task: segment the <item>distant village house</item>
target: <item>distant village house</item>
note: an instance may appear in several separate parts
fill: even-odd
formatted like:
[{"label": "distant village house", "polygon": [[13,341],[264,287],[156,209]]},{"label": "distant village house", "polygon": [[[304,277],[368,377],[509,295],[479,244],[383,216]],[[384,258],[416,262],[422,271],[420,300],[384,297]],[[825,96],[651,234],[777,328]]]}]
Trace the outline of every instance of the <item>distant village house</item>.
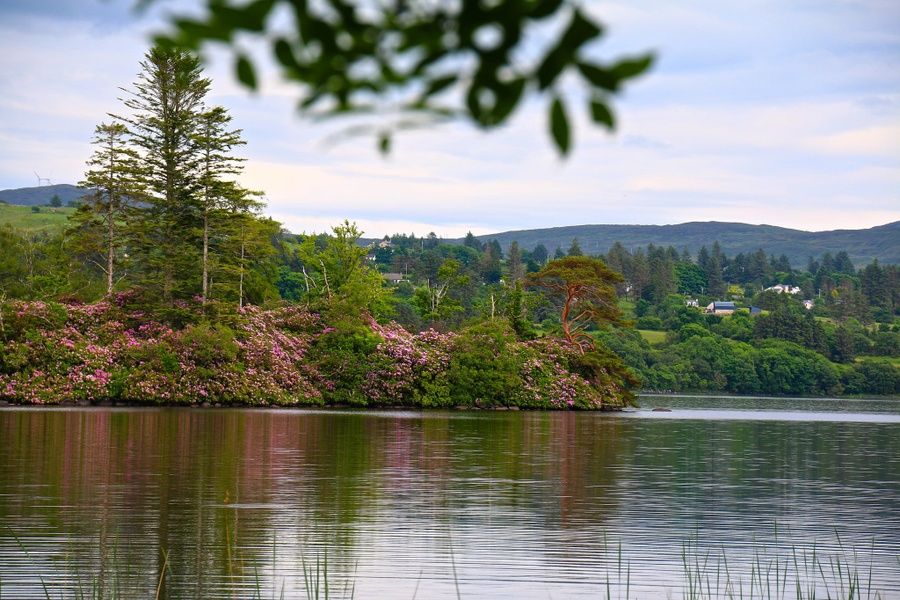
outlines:
[{"label": "distant village house", "polygon": [[707,314],[722,315],[730,315],[734,313],[736,309],[734,302],[716,301],[718,302],[712,302],[706,307],[705,311]]},{"label": "distant village house", "polygon": [[765,291],[772,291],[778,293],[785,293],[795,295],[801,292],[801,287],[793,286],[785,284],[778,284],[771,287],[766,288]]},{"label": "distant village house", "polygon": [[384,273],[383,277],[386,282],[392,284],[398,284],[406,279],[403,273]]}]

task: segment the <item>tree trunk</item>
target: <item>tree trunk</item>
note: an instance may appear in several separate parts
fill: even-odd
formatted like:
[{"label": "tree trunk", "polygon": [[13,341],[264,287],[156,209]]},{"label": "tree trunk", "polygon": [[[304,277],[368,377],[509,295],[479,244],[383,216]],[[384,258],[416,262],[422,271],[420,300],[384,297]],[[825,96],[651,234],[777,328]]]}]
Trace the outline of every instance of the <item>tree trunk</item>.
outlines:
[{"label": "tree trunk", "polygon": [[109,143],[109,179],[107,221],[108,232],[107,249],[107,296],[111,295],[114,283],[114,219],[115,213],[114,209],[115,195],[114,189],[115,183],[113,140],[113,134],[110,132]]},{"label": "tree trunk", "polygon": [[204,207],[203,222],[203,239],[202,262],[202,301],[205,305],[208,295],[208,263],[209,241],[208,207],[208,199],[207,202],[207,206]]},{"label": "tree trunk", "polygon": [[243,308],[243,289],[244,269],[245,247],[245,241],[243,235],[243,227],[242,229],[242,233],[240,255],[239,283],[239,309]]}]

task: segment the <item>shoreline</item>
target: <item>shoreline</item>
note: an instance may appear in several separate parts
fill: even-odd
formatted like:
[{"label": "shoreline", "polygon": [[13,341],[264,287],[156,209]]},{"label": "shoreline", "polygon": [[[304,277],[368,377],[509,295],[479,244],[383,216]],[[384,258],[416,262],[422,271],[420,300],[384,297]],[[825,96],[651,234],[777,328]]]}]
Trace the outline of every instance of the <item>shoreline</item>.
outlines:
[{"label": "shoreline", "polygon": [[[609,406],[592,409],[552,409],[536,407],[504,406],[465,406],[379,405],[355,406],[348,404],[236,404],[218,402],[188,403],[136,403],[105,401],[94,402],[84,401],[63,401],[56,403],[15,403],[0,399],[0,410],[23,409],[180,409],[204,411],[209,410],[255,410],[364,413],[370,411],[403,412],[535,412],[558,413],[620,413],[641,408],[640,406]],[[638,392],[637,398],[658,398],[762,400],[857,401],[900,401],[900,396],[893,395],[843,396],[774,396],[684,393]]]}]

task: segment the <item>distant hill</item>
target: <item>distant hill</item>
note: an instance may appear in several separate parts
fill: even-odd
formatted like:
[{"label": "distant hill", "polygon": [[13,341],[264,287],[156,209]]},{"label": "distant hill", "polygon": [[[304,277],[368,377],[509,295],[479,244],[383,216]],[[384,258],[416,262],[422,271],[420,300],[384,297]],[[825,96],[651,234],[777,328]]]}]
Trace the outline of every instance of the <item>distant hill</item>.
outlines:
[{"label": "distant hill", "polygon": [[770,254],[786,254],[793,266],[803,268],[809,256],[817,257],[827,251],[832,253],[845,250],[856,265],[869,263],[875,258],[884,263],[900,264],[900,221],[868,229],[810,232],[766,225],[714,222],[695,222],[673,225],[583,225],[507,232],[478,236],[481,241],[498,240],[505,251],[514,240],[529,250],[542,243],[551,254],[559,247],[566,251],[575,237],[586,254],[604,254],[614,242],[619,241],[627,248],[633,249],[651,244],[674,247],[680,251],[686,249],[693,255],[704,245],[709,247],[716,239],[728,256],[753,252],[760,248]]},{"label": "distant hill", "polygon": [[13,189],[0,190],[0,201],[13,205],[30,206],[43,206],[49,204],[54,195],[58,195],[63,205],[71,201],[80,199],[87,192],[82,188],[69,184],[56,184],[51,185]]}]

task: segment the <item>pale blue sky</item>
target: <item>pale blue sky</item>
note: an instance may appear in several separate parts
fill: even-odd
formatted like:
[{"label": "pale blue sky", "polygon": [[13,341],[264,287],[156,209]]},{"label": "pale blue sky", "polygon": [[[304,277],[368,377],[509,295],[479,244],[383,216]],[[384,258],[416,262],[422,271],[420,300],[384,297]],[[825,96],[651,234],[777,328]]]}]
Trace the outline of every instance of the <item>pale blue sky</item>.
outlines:
[{"label": "pale blue sky", "polygon": [[[270,213],[295,231],[323,229],[346,218],[358,221],[370,236],[399,231],[453,235],[583,223],[673,223],[696,220],[721,220],[771,224],[811,230],[866,227],[900,219],[900,3],[895,0],[624,1],[587,3],[588,9],[608,26],[609,36],[594,51],[605,56],[654,48],[660,54],[656,69],[617,101],[620,128],[614,136],[578,123],[573,157],[561,163],[547,141],[543,109],[530,104],[504,129],[487,135],[460,123],[399,136],[387,160],[376,153],[372,139],[360,138],[334,146],[323,144],[330,130],[296,117],[294,89],[267,75],[262,94],[250,97],[230,80],[230,64],[214,53],[209,70],[215,81],[212,100],[229,108],[248,139],[246,185],[266,191]],[[162,2],[150,15],[133,16],[129,0],[2,0],[0,8],[0,188],[34,185],[33,169],[57,183],[78,181],[83,170],[94,125],[117,108],[118,87],[130,86],[161,11],[191,9],[192,1]]]}]

